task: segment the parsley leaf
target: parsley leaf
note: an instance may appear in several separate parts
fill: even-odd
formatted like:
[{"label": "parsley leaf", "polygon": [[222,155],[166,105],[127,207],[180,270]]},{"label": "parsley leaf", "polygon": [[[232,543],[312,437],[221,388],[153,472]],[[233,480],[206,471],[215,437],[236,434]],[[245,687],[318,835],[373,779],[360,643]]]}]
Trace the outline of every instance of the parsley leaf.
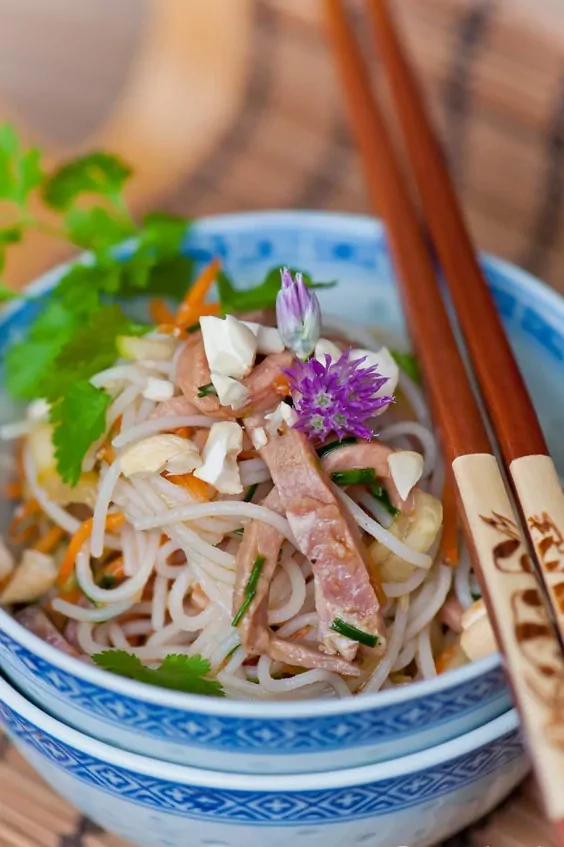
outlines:
[{"label": "parsley leaf", "polygon": [[106,412],[112,398],[103,390],[96,388],[86,381],[81,381],[69,385],[63,397],[51,406],[50,413],[50,421],[54,426],[53,436],[58,472],[63,481],[73,486],[78,483],[81,473],[83,459],[91,444],[104,434],[106,427]]},{"label": "parsley leaf", "polygon": [[121,192],[132,171],[119,157],[111,155],[103,151],[96,151],[71,161],[63,165],[47,178],[42,189],[44,201],[53,208],[60,211],[65,211],[82,195],[95,195],[107,198],[122,205]]},{"label": "parsley leaf", "polygon": [[122,650],[108,650],[93,655],[92,658],[97,665],[118,675],[151,685],[183,692],[220,697],[224,696],[223,688],[217,680],[210,679],[206,676],[210,671],[210,662],[199,655],[187,656],[176,654],[169,654],[157,669],[153,670],[147,667],[136,657]]},{"label": "parsley leaf", "polygon": [[421,384],[422,381],[421,374],[418,362],[416,358],[412,353],[395,350],[389,350],[392,356],[401,370],[417,384]]},{"label": "parsley leaf", "polygon": [[[268,271],[262,282],[252,288],[244,290],[236,289],[228,275],[223,271],[218,272],[217,284],[222,313],[227,313],[251,311],[275,307],[277,294],[280,289],[280,266],[276,266]],[[309,274],[302,272],[304,279],[308,287],[317,288],[333,287],[337,282],[314,283]],[[293,276],[298,271],[290,269]]]}]

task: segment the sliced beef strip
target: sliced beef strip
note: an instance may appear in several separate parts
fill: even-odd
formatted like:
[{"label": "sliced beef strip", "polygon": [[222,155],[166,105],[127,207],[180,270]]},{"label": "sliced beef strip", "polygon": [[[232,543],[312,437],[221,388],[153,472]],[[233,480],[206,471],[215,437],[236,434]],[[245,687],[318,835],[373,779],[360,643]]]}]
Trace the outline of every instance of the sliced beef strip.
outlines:
[{"label": "sliced beef strip", "polygon": [[315,580],[316,606],[319,616],[321,649],[330,655],[339,654],[348,661],[354,660],[358,647],[358,643],[333,631],[331,626],[336,617],[379,639],[381,647],[385,631],[378,600],[369,576],[370,565],[358,528],[335,494],[315,452],[301,431],[286,429],[269,434],[267,444],[259,451],[269,468],[284,510],[301,551],[311,562]]},{"label": "sliced beef strip", "polygon": [[[287,641],[275,635],[268,626],[268,605],[270,588],[284,538],[275,527],[254,519],[245,529],[243,540],[238,550],[233,609],[235,615],[245,600],[245,588],[251,575],[257,556],[262,555],[265,559],[254,597],[238,626],[242,645],[249,654],[268,654],[274,659],[293,665],[310,669],[319,668],[344,675],[354,676],[358,675],[357,669],[345,660],[335,656],[329,656],[310,646],[296,641]],[[283,515],[282,504],[275,487],[261,504]]]}]

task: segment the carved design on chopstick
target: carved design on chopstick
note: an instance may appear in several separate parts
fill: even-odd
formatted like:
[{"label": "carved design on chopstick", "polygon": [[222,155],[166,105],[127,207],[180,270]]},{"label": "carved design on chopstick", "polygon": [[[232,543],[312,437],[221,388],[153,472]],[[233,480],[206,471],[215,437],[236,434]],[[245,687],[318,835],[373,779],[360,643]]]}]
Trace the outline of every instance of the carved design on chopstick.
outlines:
[{"label": "carved design on chopstick", "polygon": [[503,536],[504,540],[497,543],[494,547],[492,553],[496,568],[502,572],[509,573],[531,572],[531,565],[529,557],[523,546],[520,533],[515,521],[502,515],[494,510],[490,516],[480,515],[481,519]]},{"label": "carved design on chopstick", "polygon": [[[529,688],[537,701],[546,708],[544,730],[548,741],[564,748],[564,675],[561,657],[546,617],[543,600],[539,591],[535,586],[512,591],[511,597],[514,631],[521,655],[527,666],[525,677]],[[531,573],[530,559],[524,549],[516,522],[497,512],[492,512],[490,516],[480,515],[481,519],[502,538],[492,548],[493,560],[497,570],[505,574]],[[531,528],[536,530],[541,537],[539,544],[552,563],[555,546],[560,554],[564,553],[564,538],[548,515],[544,514],[541,519],[535,518],[530,520]]]},{"label": "carved design on chopstick", "polygon": [[[535,516],[528,517],[528,521],[533,541],[544,570],[550,572],[564,572],[564,537],[554,520],[544,511],[541,517]],[[555,587],[560,589],[557,593],[560,607],[560,611],[564,612],[564,597],[562,593],[564,589],[564,583],[560,583]]]}]

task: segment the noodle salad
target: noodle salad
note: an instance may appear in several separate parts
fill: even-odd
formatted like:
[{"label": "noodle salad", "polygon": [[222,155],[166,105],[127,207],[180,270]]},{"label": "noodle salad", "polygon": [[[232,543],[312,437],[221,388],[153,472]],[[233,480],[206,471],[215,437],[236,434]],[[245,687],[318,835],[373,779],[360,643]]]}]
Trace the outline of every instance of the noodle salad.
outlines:
[{"label": "noodle salad", "polygon": [[[67,653],[142,682],[210,696],[257,699],[351,696],[427,679],[496,649],[466,550],[459,551],[455,498],[444,467],[413,357],[379,346],[369,330],[324,320],[311,278],[283,267],[272,270],[257,288],[239,292],[214,258],[192,282],[176,308],[160,298],[151,302],[152,325],[135,324],[100,289],[100,301],[90,311],[68,279],[59,284],[27,337],[12,346],[6,360],[8,390],[29,402],[24,419],[0,428],[1,438],[15,441],[18,471],[7,490],[16,510],[0,547],[0,600],[26,628]],[[94,264],[79,266],[78,276],[106,273],[108,254],[95,253]],[[169,234],[177,223],[159,222]],[[214,284],[220,301],[209,300]]]}]

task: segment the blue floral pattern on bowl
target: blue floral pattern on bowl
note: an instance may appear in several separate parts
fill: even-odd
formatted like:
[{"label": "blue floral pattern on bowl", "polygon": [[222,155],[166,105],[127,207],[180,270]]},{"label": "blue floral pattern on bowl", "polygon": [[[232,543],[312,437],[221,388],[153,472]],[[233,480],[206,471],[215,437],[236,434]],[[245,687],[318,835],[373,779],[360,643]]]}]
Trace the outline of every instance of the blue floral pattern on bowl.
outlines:
[{"label": "blue floral pattern on bowl", "polygon": [[253,843],[284,847],[289,843],[298,847],[341,847],[346,844],[363,844],[367,847],[388,847],[392,843],[423,847],[469,824],[507,795],[528,770],[514,710],[456,741],[390,763],[323,774],[257,776],[217,773],[172,765],[128,753],[93,740],[49,718],[0,680],[0,722],[28,761],[61,793],[99,824],[143,847],[240,847]]},{"label": "blue floral pattern on bowl", "polygon": [[[215,701],[152,689],[108,674],[70,658],[41,643],[0,610],[0,667],[26,694],[63,721],[94,736],[131,750],[171,761],[211,768],[249,772],[302,772],[357,765],[382,760],[441,743],[491,720],[511,705],[497,656],[398,692],[393,691],[341,703],[268,704]],[[402,313],[383,233],[377,221],[350,215],[291,212],[229,215],[200,221],[190,232],[184,249],[203,262],[217,254],[242,287],[257,281],[265,271],[277,263],[301,267],[320,279],[340,278],[340,286],[319,292],[325,312],[380,327],[395,336],[404,332]],[[559,385],[564,357],[564,303],[561,298],[522,272],[496,259],[484,258],[484,264],[497,303],[523,369],[556,459],[564,468],[564,447],[559,430],[564,414],[564,395]],[[21,308],[9,306],[0,317],[0,357],[10,339],[19,336],[39,306],[28,302]],[[45,297],[61,271],[55,269],[33,287]]]}]

